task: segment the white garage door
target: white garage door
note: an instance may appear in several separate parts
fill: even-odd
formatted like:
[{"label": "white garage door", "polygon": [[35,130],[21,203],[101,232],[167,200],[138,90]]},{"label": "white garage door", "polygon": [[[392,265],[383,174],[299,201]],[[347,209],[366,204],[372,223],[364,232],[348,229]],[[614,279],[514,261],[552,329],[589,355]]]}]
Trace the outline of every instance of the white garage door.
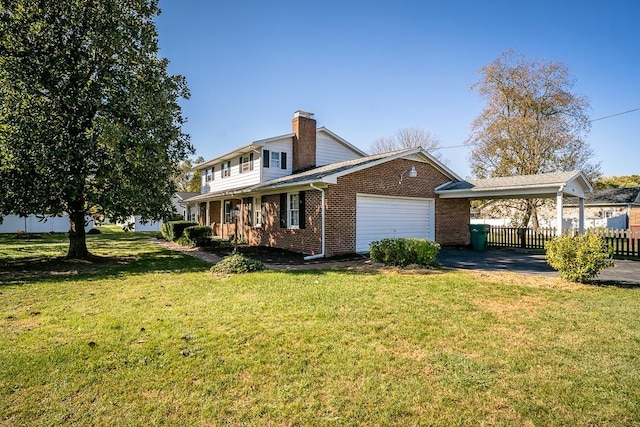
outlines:
[{"label": "white garage door", "polygon": [[356,202],[356,252],[368,252],[370,242],[386,238],[411,237],[435,240],[435,208],[433,199],[392,197],[358,194]]}]

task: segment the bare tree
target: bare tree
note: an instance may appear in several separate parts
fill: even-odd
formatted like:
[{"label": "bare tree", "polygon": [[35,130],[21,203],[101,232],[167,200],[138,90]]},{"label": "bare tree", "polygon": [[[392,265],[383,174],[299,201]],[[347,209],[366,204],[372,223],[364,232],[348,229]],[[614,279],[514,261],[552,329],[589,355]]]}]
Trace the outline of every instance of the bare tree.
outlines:
[{"label": "bare tree", "polygon": [[[586,98],[571,92],[574,82],[564,64],[556,62],[543,63],[526,59],[523,55],[511,50],[504,53],[493,62],[480,70],[481,79],[471,87],[487,100],[484,109],[472,124],[472,133],[466,143],[471,147],[470,162],[473,175],[479,178],[545,173],[581,169],[592,179],[599,175],[599,164],[589,162],[595,154],[584,138],[590,127],[586,111],[590,105]],[[523,226],[527,226],[531,220],[537,229],[537,210],[545,200],[530,199],[520,203],[519,212],[513,217]]]},{"label": "bare tree", "polygon": [[370,149],[371,153],[375,154],[398,150],[408,148],[421,147],[435,157],[442,161],[442,154],[438,151],[442,145],[439,139],[434,135],[429,132],[417,127],[413,128],[404,128],[399,130],[391,136],[379,138],[373,142]]}]

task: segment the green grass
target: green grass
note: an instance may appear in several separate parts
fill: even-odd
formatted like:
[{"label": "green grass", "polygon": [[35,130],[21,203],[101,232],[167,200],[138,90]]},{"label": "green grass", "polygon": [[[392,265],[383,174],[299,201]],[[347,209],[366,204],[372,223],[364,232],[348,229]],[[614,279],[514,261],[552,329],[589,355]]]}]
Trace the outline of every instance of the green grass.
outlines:
[{"label": "green grass", "polygon": [[[484,275],[456,272],[398,273],[394,271],[345,271],[266,272],[224,277],[210,275],[206,263],[147,243],[147,236],[110,232],[89,238],[90,249],[99,256],[126,257],[123,263],[112,262],[96,266],[54,265],[58,270],[2,276],[0,288],[0,424],[11,425],[410,425],[640,425],[640,289],[578,285],[513,275]],[[63,236],[47,236],[40,241],[17,242],[0,236],[1,259],[24,257],[24,246],[35,256],[63,255],[67,247]]]}]

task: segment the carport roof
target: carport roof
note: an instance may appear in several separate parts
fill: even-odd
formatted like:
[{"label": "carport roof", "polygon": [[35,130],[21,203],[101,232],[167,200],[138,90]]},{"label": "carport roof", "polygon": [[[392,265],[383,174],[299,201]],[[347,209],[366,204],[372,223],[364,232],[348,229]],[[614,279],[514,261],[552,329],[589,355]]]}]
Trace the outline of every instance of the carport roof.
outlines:
[{"label": "carport roof", "polygon": [[527,175],[522,175],[451,182],[436,188],[435,192],[441,198],[497,199],[548,198],[555,197],[560,193],[569,196],[584,198],[586,193],[590,193],[594,190],[583,172],[575,171]]}]

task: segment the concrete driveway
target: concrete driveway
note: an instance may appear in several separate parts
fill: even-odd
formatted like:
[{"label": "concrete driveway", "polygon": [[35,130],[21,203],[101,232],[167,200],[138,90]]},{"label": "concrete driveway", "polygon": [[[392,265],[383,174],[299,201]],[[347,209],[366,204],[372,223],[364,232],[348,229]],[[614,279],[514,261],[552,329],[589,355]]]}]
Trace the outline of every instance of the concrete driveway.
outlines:
[{"label": "concrete driveway", "polygon": [[[557,272],[548,265],[544,254],[514,249],[491,249],[481,252],[468,249],[448,248],[442,248],[437,259],[443,267],[458,269],[467,269],[487,271],[505,271],[528,274],[536,274],[548,276],[557,276]],[[603,271],[593,280],[593,284],[628,287],[640,287],[640,260],[614,260],[615,266]]]}]

